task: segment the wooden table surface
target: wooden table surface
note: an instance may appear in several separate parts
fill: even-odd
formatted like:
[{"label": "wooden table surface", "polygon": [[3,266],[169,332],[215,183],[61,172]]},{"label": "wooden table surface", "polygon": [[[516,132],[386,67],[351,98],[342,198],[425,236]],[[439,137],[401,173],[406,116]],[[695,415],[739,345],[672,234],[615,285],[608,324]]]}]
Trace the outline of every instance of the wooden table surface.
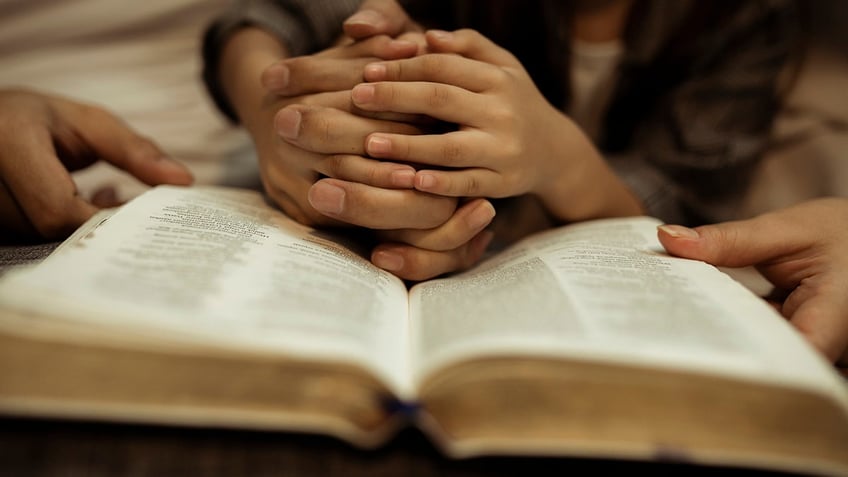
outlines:
[{"label": "wooden table surface", "polygon": [[[447,476],[581,475],[725,475],[730,470],[736,475],[740,470],[692,466],[674,463],[654,463],[576,459],[530,458],[482,458],[467,460],[452,460],[442,457],[422,434],[414,430],[404,431],[385,447],[375,451],[362,451],[329,437],[288,433],[200,429],[27,419],[1,418],[0,423],[0,475],[21,477],[72,476],[163,476],[257,477],[262,476],[389,476],[412,477]],[[774,475],[749,470],[745,475]]]}]

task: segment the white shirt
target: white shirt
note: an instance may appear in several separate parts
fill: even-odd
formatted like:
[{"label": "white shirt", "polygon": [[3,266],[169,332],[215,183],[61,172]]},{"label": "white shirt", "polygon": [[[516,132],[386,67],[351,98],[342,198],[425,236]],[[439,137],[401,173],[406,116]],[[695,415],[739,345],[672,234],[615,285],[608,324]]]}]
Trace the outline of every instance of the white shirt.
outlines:
[{"label": "white shirt", "polygon": [[[151,138],[170,156],[187,164],[199,183],[257,184],[258,177],[252,145],[245,132],[228,124],[209,99],[201,80],[200,44],[202,32],[214,16],[229,3],[225,0],[146,0],[142,2],[123,2],[112,0],[72,0],[58,1],[2,0],[0,8],[0,88],[25,87],[99,105],[119,116],[140,133]],[[126,199],[144,190],[141,183],[105,164],[99,164],[74,176],[84,196],[106,185],[116,186],[119,198]]]},{"label": "white shirt", "polygon": [[624,52],[624,47],[620,40],[599,43],[574,40],[572,44],[571,71],[572,100],[569,113],[571,117],[584,131],[593,140],[597,140],[600,132],[601,122],[608,107],[617,77],[617,70]]}]

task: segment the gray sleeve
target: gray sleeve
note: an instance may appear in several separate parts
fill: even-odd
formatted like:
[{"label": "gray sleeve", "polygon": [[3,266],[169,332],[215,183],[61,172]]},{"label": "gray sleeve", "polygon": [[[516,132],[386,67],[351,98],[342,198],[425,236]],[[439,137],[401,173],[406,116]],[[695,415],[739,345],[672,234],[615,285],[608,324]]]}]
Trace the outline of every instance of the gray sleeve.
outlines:
[{"label": "gray sleeve", "polygon": [[285,45],[292,56],[300,56],[321,50],[329,46],[341,33],[342,22],[357,9],[362,0],[235,0],[227,10],[210,25],[203,38],[203,79],[211,96],[221,111],[233,121],[237,121],[236,115],[221,89],[217,76],[218,67],[223,45],[233,32],[247,25],[255,26],[263,29],[275,36]]},{"label": "gray sleeve", "polygon": [[630,150],[620,157],[611,158],[610,163],[619,175],[642,200],[650,214],[666,221],[692,225],[735,218],[735,206],[748,188],[753,172],[769,143],[772,125],[781,103],[781,74],[789,63],[794,42],[799,34],[793,10],[781,2],[762,2],[743,9],[727,24],[721,33],[704,42],[697,61],[687,73],[687,79],[668,91],[655,110],[648,115],[637,130]]}]

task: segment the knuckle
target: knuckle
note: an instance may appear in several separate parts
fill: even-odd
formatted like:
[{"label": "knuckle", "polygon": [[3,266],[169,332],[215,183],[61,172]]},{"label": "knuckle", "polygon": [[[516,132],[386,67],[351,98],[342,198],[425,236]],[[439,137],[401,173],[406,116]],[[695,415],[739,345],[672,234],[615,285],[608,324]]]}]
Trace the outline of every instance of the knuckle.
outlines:
[{"label": "knuckle", "polygon": [[387,64],[387,69],[388,79],[399,80],[403,79],[406,72],[405,67],[406,61],[402,60],[397,61],[389,62]]},{"label": "knuckle", "polygon": [[43,203],[40,208],[36,216],[32,218],[31,222],[38,235],[45,238],[57,238],[65,235],[75,228],[75,224],[68,210],[60,204],[48,203]]},{"label": "knuckle", "polygon": [[527,184],[528,180],[520,173],[514,171],[503,175],[503,187],[499,188],[504,192],[498,195],[510,195],[514,193],[522,192],[530,188]]},{"label": "knuckle", "polygon": [[272,202],[285,211],[284,205],[288,197],[283,190],[278,184],[276,171],[272,168],[260,168],[260,178],[263,189],[270,198]]},{"label": "knuckle", "polygon": [[441,252],[446,252],[460,247],[465,241],[459,232],[453,228],[445,228],[445,230],[440,230],[439,233],[432,235],[428,244],[430,249]]},{"label": "knuckle", "polygon": [[438,110],[445,108],[450,103],[450,95],[446,87],[440,84],[433,84],[429,89],[426,98],[427,105],[432,108]]},{"label": "knuckle", "polygon": [[404,254],[404,261],[405,265],[402,274],[402,278],[416,281],[425,280],[442,274],[450,271],[450,267],[444,267],[439,261],[430,259],[425,252],[418,252],[410,251]]},{"label": "knuckle", "polygon": [[[320,101],[318,101],[318,96],[313,94],[304,94],[296,98],[296,103],[301,105],[308,106],[314,106],[318,105]],[[295,104],[295,101],[289,102],[283,104],[285,105]]]},{"label": "knuckle", "polygon": [[511,83],[513,79],[513,75],[508,71],[502,68],[498,68],[492,72],[492,80],[493,84],[497,86],[506,84]]},{"label": "knuckle", "polygon": [[395,95],[395,89],[393,85],[388,83],[376,83],[375,86],[375,93],[374,97],[375,103],[379,106],[384,107],[392,105],[394,103]]},{"label": "knuckle", "polygon": [[710,245],[710,251],[713,259],[722,262],[726,261],[734,257],[738,253],[746,254],[746,250],[740,250],[739,238],[737,229],[730,227],[725,227],[717,226],[711,227],[707,226],[701,230]]},{"label": "knuckle", "polygon": [[500,124],[508,124],[515,120],[515,115],[512,110],[501,105],[488,105],[485,112],[486,117],[495,123]]},{"label": "knuckle", "polygon": [[394,89],[392,84],[381,80],[380,82],[368,83],[373,89],[373,94],[366,105],[358,106],[355,100],[350,101],[357,109],[357,115],[360,111],[365,114],[375,114],[385,108],[389,108],[392,106],[392,102],[394,95]]},{"label": "knuckle", "polygon": [[385,223],[385,211],[379,200],[368,194],[364,194],[356,189],[347,189],[345,196],[345,202],[344,209],[336,217],[341,220],[359,225],[367,225],[375,229],[381,229],[394,228]]},{"label": "knuckle", "polygon": [[455,32],[455,35],[459,38],[466,44],[472,43],[478,41],[482,39],[482,35],[477,31],[473,29],[467,28],[462,28]]},{"label": "knuckle", "polygon": [[320,117],[316,122],[316,128],[318,133],[321,140],[325,142],[330,142],[334,141],[337,137],[332,121],[325,117]]},{"label": "knuckle", "polygon": [[302,56],[285,60],[282,64],[288,68],[290,81],[300,78],[304,73],[308,74],[309,70],[312,69],[312,65],[315,60],[306,56]]},{"label": "knuckle", "polygon": [[434,200],[436,201],[432,208],[433,211],[432,216],[432,222],[431,227],[442,225],[450,219],[456,210],[458,202],[456,198],[450,197],[435,197]]},{"label": "knuckle", "polygon": [[151,160],[162,156],[158,147],[149,137],[137,135],[133,135],[129,140],[127,146],[129,151],[130,159],[137,160]]},{"label": "knuckle", "polygon": [[334,141],[338,138],[338,134],[332,120],[323,112],[319,111],[305,111],[301,113],[302,115],[302,128],[301,135],[306,142],[311,142],[310,139],[318,143],[328,143]]},{"label": "knuckle", "polygon": [[441,71],[443,70],[445,62],[443,56],[436,54],[429,54],[421,57],[421,66],[422,72],[425,78],[429,78],[433,77]]},{"label": "knuckle", "polygon": [[374,56],[381,56],[387,50],[392,39],[388,35],[382,34],[368,39],[362,45],[364,53],[368,53]]},{"label": "knuckle", "polygon": [[336,154],[327,156],[324,160],[324,171],[325,175],[335,178],[344,178],[345,174],[344,173],[346,162],[343,155]]},{"label": "knuckle", "polygon": [[525,152],[525,148],[523,143],[517,139],[513,139],[505,142],[502,146],[501,152],[504,157],[511,158],[515,158],[519,159],[524,157]]},{"label": "knuckle", "polygon": [[308,56],[291,58],[284,63],[288,68],[288,80],[286,90],[289,94],[295,94],[320,88],[320,84],[324,79],[324,75],[321,74],[319,59]]},{"label": "knuckle", "polygon": [[464,181],[462,194],[463,193],[470,197],[476,197],[481,195],[481,184],[478,178],[473,175],[469,175]]},{"label": "knuckle", "polygon": [[283,168],[278,167],[276,163],[272,162],[269,164],[265,164],[260,169],[260,178],[264,189],[277,205],[281,205],[282,202],[291,201],[291,197],[285,192],[290,186],[289,176]]},{"label": "knuckle", "polygon": [[79,114],[87,118],[92,118],[101,115],[102,111],[97,107],[91,104],[80,102],[75,105]]},{"label": "knuckle", "polygon": [[382,185],[386,181],[382,180],[385,175],[383,168],[378,165],[370,164],[367,166],[367,170],[365,174],[365,180],[367,185],[378,186]]},{"label": "knuckle", "polygon": [[408,140],[402,136],[397,136],[392,142],[392,158],[398,160],[406,160],[410,158],[412,154],[411,146]]},{"label": "knuckle", "polygon": [[94,123],[103,123],[112,122],[113,120],[117,120],[111,113],[97,106],[89,104],[79,103],[79,114],[87,121]]},{"label": "knuckle", "polygon": [[446,165],[456,164],[463,160],[466,154],[465,149],[462,144],[449,136],[446,136],[441,148],[441,153]]},{"label": "knuckle", "polygon": [[299,223],[308,226],[322,226],[331,224],[332,220],[316,211],[310,207],[301,205],[279,184],[267,179],[263,175],[262,180],[264,189],[272,201],[288,216]]},{"label": "knuckle", "polygon": [[4,136],[11,139],[14,138],[26,137],[25,134],[33,130],[40,129],[46,127],[45,121],[48,120],[41,118],[30,117],[27,115],[15,114],[11,112],[0,112],[0,131],[3,131]]}]

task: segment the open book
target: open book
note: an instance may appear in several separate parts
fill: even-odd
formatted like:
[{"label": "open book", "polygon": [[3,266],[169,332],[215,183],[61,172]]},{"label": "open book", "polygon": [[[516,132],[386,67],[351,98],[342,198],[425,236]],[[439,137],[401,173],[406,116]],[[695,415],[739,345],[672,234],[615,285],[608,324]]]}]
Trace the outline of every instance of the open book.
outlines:
[{"label": "open book", "polygon": [[402,425],[420,425],[448,455],[460,457],[490,454],[585,456],[636,459],[658,458],[772,469],[848,474],[848,385],[769,305],[711,265],[666,256],[656,240],[657,220],[646,218],[611,219],[567,226],[535,235],[493,256],[468,272],[407,287],[401,280],[371,265],[352,245],[296,223],[267,204],[259,193],[234,189],[156,187],[106,219],[91,222],[40,265],[8,274],[0,283],[0,411],[9,414],[305,431],[330,434],[364,447],[381,445]]}]

